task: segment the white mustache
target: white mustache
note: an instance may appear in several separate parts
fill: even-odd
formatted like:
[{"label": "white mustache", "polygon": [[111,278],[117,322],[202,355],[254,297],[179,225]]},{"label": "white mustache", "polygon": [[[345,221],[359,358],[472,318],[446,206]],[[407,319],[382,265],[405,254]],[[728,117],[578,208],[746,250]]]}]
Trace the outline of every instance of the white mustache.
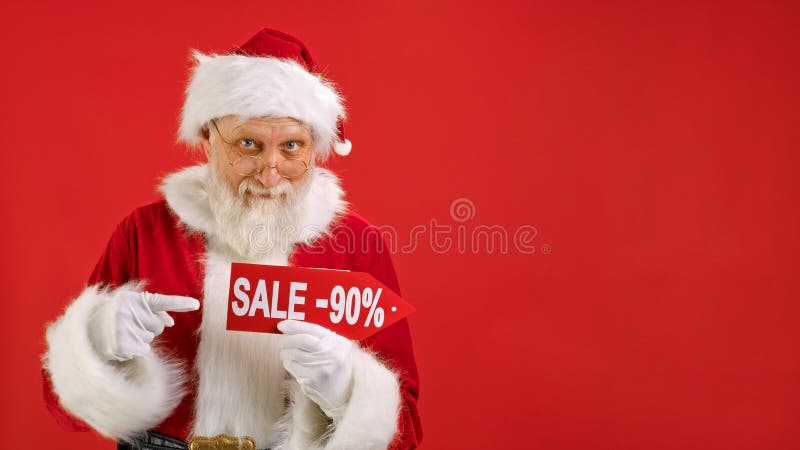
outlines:
[{"label": "white mustache", "polygon": [[240,197],[248,194],[257,195],[263,195],[272,197],[276,197],[284,194],[291,193],[294,189],[290,182],[282,182],[272,187],[266,187],[252,177],[241,182],[238,188]]}]

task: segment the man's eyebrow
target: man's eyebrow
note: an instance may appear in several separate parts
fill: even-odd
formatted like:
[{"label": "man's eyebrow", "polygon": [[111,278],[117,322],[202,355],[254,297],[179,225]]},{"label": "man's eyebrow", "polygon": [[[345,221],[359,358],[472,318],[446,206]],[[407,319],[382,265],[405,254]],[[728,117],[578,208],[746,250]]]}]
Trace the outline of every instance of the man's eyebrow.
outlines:
[{"label": "man's eyebrow", "polygon": [[279,140],[286,141],[284,140],[306,141],[310,140],[309,138],[301,133],[287,132],[288,133],[281,134]]}]

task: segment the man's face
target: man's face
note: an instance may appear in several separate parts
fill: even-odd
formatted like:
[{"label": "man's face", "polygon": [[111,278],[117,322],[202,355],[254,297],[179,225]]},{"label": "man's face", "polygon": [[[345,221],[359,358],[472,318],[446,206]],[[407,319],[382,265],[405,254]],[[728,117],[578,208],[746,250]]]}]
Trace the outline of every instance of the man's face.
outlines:
[{"label": "man's face", "polygon": [[[298,187],[308,175],[306,168],[310,166],[313,150],[313,140],[308,128],[300,121],[290,118],[256,118],[243,120],[235,116],[227,116],[215,121],[216,126],[212,125],[202,143],[205,152],[213,166],[225,181],[232,192],[243,196],[243,200],[248,203],[257,200],[281,200],[287,191]],[[244,174],[257,166],[263,170],[250,176]],[[279,171],[278,166],[287,175],[291,178],[284,178]]]}]

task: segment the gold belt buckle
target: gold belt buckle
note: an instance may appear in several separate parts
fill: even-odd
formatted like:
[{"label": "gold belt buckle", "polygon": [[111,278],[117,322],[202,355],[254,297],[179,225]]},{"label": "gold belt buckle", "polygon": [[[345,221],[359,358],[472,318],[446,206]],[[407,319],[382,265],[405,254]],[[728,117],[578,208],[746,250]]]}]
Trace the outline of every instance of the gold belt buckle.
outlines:
[{"label": "gold belt buckle", "polygon": [[249,436],[241,437],[235,437],[224,434],[220,434],[212,438],[201,436],[193,436],[189,441],[189,450],[256,450],[255,442],[253,438]]}]

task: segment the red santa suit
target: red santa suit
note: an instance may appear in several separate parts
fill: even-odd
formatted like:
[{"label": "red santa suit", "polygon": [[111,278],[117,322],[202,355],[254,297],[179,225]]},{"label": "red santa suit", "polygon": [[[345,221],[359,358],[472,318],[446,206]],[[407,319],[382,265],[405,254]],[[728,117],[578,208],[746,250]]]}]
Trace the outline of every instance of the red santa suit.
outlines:
[{"label": "red santa suit", "polygon": [[[45,395],[48,407],[60,424],[71,430],[85,430],[90,427],[113,439],[128,439],[148,428],[183,440],[192,435],[214,436],[221,433],[254,437],[258,448],[287,449],[415,448],[422,436],[417,408],[418,378],[407,321],[401,320],[358,344],[353,356],[353,390],[342,416],[332,421],[298,387],[281,365],[276,344],[281,335],[225,331],[225,322],[231,258],[215,240],[215,227],[204,186],[206,165],[187,168],[165,179],[162,189],[166,200],[136,209],[119,224],[89,280],[89,286],[48,329],[45,362]],[[346,207],[337,178],[325,169],[315,167],[302,224],[307,233],[287,252],[271,252],[253,263],[366,271],[399,294],[400,290],[391,260],[376,229]],[[150,354],[124,362],[109,362],[100,357],[87,336],[87,324],[97,303],[108,300],[111,289],[127,283],[139,283],[134,287],[157,293],[189,296],[201,300],[201,310],[173,314],[175,325],[158,337]]]}]

